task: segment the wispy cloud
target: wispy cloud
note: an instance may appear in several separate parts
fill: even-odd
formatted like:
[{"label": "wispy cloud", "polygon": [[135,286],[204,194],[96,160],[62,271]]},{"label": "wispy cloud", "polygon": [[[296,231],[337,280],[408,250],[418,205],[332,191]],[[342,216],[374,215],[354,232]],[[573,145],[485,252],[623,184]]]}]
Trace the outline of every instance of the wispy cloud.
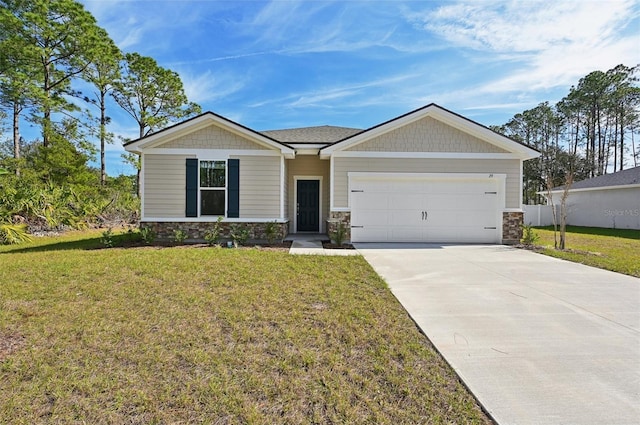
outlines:
[{"label": "wispy cloud", "polygon": [[192,101],[201,104],[212,102],[230,95],[241,90],[245,87],[246,83],[242,77],[236,74],[216,73],[208,70],[203,73],[195,75],[188,71],[179,73],[182,80],[185,92],[188,98]]}]

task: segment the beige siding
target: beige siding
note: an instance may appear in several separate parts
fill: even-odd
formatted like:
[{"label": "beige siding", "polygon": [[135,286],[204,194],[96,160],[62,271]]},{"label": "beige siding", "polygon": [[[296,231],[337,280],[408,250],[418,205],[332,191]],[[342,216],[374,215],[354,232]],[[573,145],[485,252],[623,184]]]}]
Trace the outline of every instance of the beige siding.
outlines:
[{"label": "beige siding", "polygon": [[266,150],[267,148],[229,131],[212,124],[212,125],[189,134],[175,139],[160,146],[160,148],[175,149],[181,148],[204,149],[237,149]]},{"label": "beige siding", "polygon": [[152,155],[148,154],[144,156],[144,168],[143,172],[144,186],[144,217],[171,218],[185,216],[185,191],[186,159],[190,156],[182,155]]},{"label": "beige siding", "polygon": [[438,173],[487,173],[506,174],[506,208],[520,208],[520,169],[519,160],[509,159],[478,160],[474,159],[395,159],[373,158],[334,158],[334,208],[348,208],[348,172]]},{"label": "beige siding", "polygon": [[287,170],[287,177],[288,197],[289,203],[288,210],[288,214],[291,221],[290,230],[293,231],[293,223],[296,214],[295,207],[295,189],[294,176],[322,176],[321,190],[322,190],[321,196],[322,208],[320,220],[323,232],[325,228],[325,222],[329,216],[329,170],[330,164],[328,160],[321,160],[317,155],[301,155],[292,160],[286,160]]},{"label": "beige siding", "polygon": [[275,219],[280,217],[280,157],[270,156],[234,156],[230,157],[239,159],[240,175],[240,218],[271,218]]},{"label": "beige siding", "polygon": [[409,124],[347,149],[347,151],[369,151],[392,152],[448,152],[481,153],[505,153],[506,151],[493,145],[454,128],[430,117],[427,117]]}]

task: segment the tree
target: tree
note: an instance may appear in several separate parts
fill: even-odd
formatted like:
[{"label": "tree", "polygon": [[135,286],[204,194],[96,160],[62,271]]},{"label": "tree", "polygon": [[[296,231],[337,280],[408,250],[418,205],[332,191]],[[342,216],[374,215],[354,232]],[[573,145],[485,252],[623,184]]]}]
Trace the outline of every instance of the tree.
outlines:
[{"label": "tree", "polygon": [[[166,126],[171,122],[199,113],[201,109],[199,105],[188,102],[181,79],[176,72],[160,67],[153,58],[142,56],[136,53],[127,53],[122,64],[122,78],[118,81],[112,94],[115,100],[138,124],[140,138]],[[140,171],[138,167],[137,184],[139,189]]]},{"label": "tree", "polygon": [[107,131],[107,126],[109,119],[106,114],[106,97],[112,91],[114,83],[120,78],[119,65],[122,55],[120,51],[102,28],[98,31],[104,34],[100,37],[103,41],[99,47],[100,52],[87,67],[83,73],[84,79],[92,83],[96,90],[93,94],[93,97],[85,97],[86,101],[97,106],[100,110],[99,129],[101,176],[100,180],[101,186],[105,186],[106,182],[105,151],[105,143],[113,143],[113,135]]},{"label": "tree", "polygon": [[48,147],[53,134],[56,130],[53,125],[52,113],[72,111],[76,108],[64,97],[75,94],[71,87],[71,80],[83,72],[101,50],[94,47],[101,45],[103,32],[98,31],[98,27],[94,18],[81,4],[73,0],[0,0],[2,24],[12,29],[12,33],[7,39],[26,59],[31,67],[37,67],[38,73],[30,84],[36,89],[32,91],[37,108],[41,116],[34,116],[34,120],[39,121],[42,127],[42,138],[44,147]]}]

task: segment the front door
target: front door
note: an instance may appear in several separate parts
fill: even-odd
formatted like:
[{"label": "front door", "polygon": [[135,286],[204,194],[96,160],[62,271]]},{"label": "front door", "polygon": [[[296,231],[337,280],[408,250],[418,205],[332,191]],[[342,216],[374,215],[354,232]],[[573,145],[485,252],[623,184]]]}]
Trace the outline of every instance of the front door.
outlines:
[{"label": "front door", "polygon": [[318,180],[297,180],[297,184],[296,188],[297,192],[297,231],[308,231],[319,232],[320,217],[319,208],[319,199],[320,193]]}]

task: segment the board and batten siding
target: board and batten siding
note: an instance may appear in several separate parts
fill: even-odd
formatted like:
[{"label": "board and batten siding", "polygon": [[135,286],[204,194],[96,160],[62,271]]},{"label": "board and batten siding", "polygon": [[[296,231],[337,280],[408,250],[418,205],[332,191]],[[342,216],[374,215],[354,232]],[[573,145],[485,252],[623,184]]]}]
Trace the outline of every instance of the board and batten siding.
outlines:
[{"label": "board and batten siding", "polygon": [[393,152],[441,152],[464,153],[505,153],[508,152],[496,146],[459,130],[430,117],[426,117],[419,120],[346,149],[346,151]]},{"label": "board and batten siding", "polygon": [[186,158],[194,158],[194,155],[163,155],[145,154],[143,174],[144,184],[144,217],[167,218],[185,217],[185,212]]},{"label": "board and batten siding", "polygon": [[404,158],[398,159],[376,158],[359,158],[337,157],[334,160],[334,208],[348,208],[348,172],[375,172],[398,173],[487,173],[506,174],[506,208],[520,208],[520,162],[516,159],[432,159]]},{"label": "board and batten siding", "polygon": [[321,197],[322,209],[320,217],[320,222],[321,232],[325,229],[325,221],[329,216],[329,169],[330,165],[328,160],[322,160],[316,155],[299,155],[294,159],[285,161],[287,167],[288,195],[289,205],[288,212],[291,223],[290,231],[293,231],[293,221],[296,215],[295,195],[296,185],[293,179],[297,176],[322,176],[321,191],[322,189]]},{"label": "board and batten siding", "polygon": [[231,156],[232,159],[239,159],[240,177],[239,176],[240,184],[239,199],[240,218],[258,218],[275,219],[280,218],[280,204],[281,160],[279,156]]}]

